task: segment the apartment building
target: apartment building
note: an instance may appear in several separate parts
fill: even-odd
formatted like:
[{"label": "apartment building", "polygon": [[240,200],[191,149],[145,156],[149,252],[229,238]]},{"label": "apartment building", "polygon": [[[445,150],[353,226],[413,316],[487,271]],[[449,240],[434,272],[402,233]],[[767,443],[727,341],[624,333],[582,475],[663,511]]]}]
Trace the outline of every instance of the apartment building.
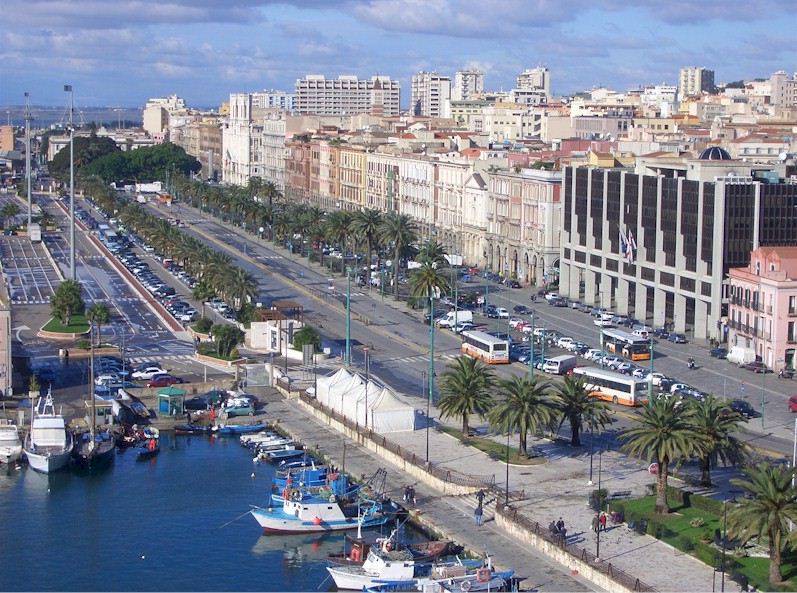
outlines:
[{"label": "apartment building", "polygon": [[678,332],[688,332],[697,339],[724,338],[726,329],[721,320],[728,314],[724,280],[730,268],[748,265],[751,250],[760,246],[797,244],[797,213],[793,206],[797,196],[797,184],[782,183],[768,165],[754,165],[732,160],[728,152],[712,146],[695,159],[654,156],[638,159],[635,170],[564,167],[562,180],[563,202],[560,278],[560,292],[567,297],[628,314],[655,327],[671,327]]},{"label": "apartment building", "polygon": [[411,114],[428,117],[450,117],[451,81],[449,77],[441,75],[435,72],[420,72],[412,76],[411,89]]},{"label": "apartment building", "polygon": [[366,165],[366,207],[384,212],[393,211],[398,211],[399,207],[398,197],[399,169],[398,160],[396,155],[376,152],[368,154]]},{"label": "apartment building", "polygon": [[548,99],[552,95],[550,91],[551,87],[550,72],[548,68],[544,67],[538,67],[530,69],[526,69],[516,77],[516,88],[524,90],[542,90]]},{"label": "apartment building", "polygon": [[786,72],[781,70],[771,75],[770,80],[771,103],[777,107],[792,108],[797,108],[797,72],[790,78]]},{"label": "apartment building", "polygon": [[327,140],[323,140],[319,142],[319,188],[318,205],[323,208],[327,209],[336,208],[340,198],[340,180],[339,176],[340,170],[340,150],[337,143]]},{"label": "apartment building", "polygon": [[149,99],[145,105],[143,112],[143,129],[152,137],[162,138],[165,133],[168,129],[170,122],[170,115],[186,109],[186,105],[184,100],[176,95],[171,95],[167,97]]},{"label": "apartment building", "polygon": [[252,93],[252,102],[253,108],[264,109],[276,109],[291,112],[294,110],[295,102],[295,95],[284,91],[274,90],[265,90]]},{"label": "apartment building", "polygon": [[740,346],[754,351],[758,359],[775,371],[785,368],[794,369],[797,364],[794,353],[797,346],[797,246],[773,246],[756,248],[750,255],[749,266],[729,269],[729,333],[728,342],[730,346]]},{"label": "apartment building", "polygon": [[222,176],[222,126],[218,117],[208,116],[199,120],[193,121],[173,130],[171,141],[181,146],[190,155],[198,159],[202,165],[201,176],[205,179],[219,180]]},{"label": "apartment building", "polygon": [[338,208],[346,210],[357,211],[365,207],[366,183],[366,162],[367,154],[363,146],[341,145],[339,152],[339,166],[340,194]]},{"label": "apartment building", "polygon": [[476,95],[480,95],[484,90],[484,73],[477,69],[467,69],[467,70],[456,71],[451,92],[451,100],[458,101],[466,101],[472,99]]},{"label": "apartment building", "polygon": [[352,115],[366,113],[372,113],[376,98],[380,111],[387,116],[397,116],[400,111],[400,83],[387,76],[374,76],[369,79],[360,79],[355,76],[340,76],[336,79],[328,79],[322,75],[308,75],[303,79],[296,79],[294,106],[296,113],[329,116]]},{"label": "apartment building", "polygon": [[272,182],[281,192],[285,186],[285,164],[287,123],[284,113],[274,113],[267,114],[258,128],[261,132],[257,147],[260,152],[260,158],[261,168],[260,175],[264,180]]},{"label": "apartment building", "polygon": [[714,92],[715,88],[714,71],[700,67],[687,67],[680,70],[678,90],[680,100],[690,97],[699,97],[703,92],[710,93]]}]

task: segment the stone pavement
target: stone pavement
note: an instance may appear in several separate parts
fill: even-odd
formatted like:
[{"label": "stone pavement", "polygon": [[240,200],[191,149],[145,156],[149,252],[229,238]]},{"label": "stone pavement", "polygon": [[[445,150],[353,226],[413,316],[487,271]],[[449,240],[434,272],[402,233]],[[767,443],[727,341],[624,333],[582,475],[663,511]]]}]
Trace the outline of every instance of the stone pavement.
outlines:
[{"label": "stone pavement", "polygon": [[[442,496],[434,489],[421,483],[416,483],[417,509],[423,520],[439,527],[442,536],[454,539],[472,551],[489,552],[498,567],[512,567],[517,574],[526,577],[522,588],[546,591],[588,591],[597,589],[579,576],[569,574],[564,567],[515,541],[494,525],[492,515],[493,504],[488,504],[484,525],[480,528],[475,526],[473,516],[475,501],[470,497]],[[401,497],[404,486],[409,483],[409,478],[389,463],[370,451],[358,446],[338,432],[324,425],[298,407],[294,402],[283,400],[274,401],[270,399],[266,409],[269,419],[279,422],[280,426],[309,446],[316,445],[337,465],[343,465],[345,443],[345,470],[353,475],[371,475],[379,466],[388,469],[387,486],[389,495],[397,499]],[[423,431],[414,434],[419,439]]]}]

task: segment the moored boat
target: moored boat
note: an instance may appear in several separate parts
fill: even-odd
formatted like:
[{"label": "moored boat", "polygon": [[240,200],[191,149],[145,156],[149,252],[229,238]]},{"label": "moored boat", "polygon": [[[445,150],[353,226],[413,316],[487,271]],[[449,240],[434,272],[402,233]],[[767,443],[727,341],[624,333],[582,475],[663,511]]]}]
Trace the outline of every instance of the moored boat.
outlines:
[{"label": "moored boat", "polygon": [[0,420],[0,463],[11,464],[15,463],[21,456],[22,452],[22,444],[20,440],[17,426],[6,420]]},{"label": "moored boat", "polygon": [[97,469],[108,465],[113,462],[115,455],[115,449],[116,445],[114,437],[107,431],[101,431],[96,433],[84,433],[77,439],[74,456],[77,464],[81,467],[87,469]]},{"label": "moored boat", "polygon": [[147,438],[142,447],[139,448],[136,459],[138,461],[145,461],[158,455],[160,451],[159,442],[159,438],[152,436]]},{"label": "moored boat", "polygon": [[265,428],[265,425],[261,423],[249,425],[218,425],[211,428],[211,433],[222,436],[233,436],[250,433],[255,433],[261,431]]},{"label": "moored boat", "polygon": [[62,469],[68,465],[74,446],[72,433],[67,428],[63,416],[55,411],[51,393],[49,390],[47,396],[38,400],[36,407],[32,412],[32,426],[24,447],[24,452],[30,466],[34,470],[43,473],[50,473]]},{"label": "moored boat", "polygon": [[182,435],[207,434],[210,433],[210,426],[196,424],[190,423],[185,423],[183,424],[178,424],[174,426],[174,430],[175,434]]}]

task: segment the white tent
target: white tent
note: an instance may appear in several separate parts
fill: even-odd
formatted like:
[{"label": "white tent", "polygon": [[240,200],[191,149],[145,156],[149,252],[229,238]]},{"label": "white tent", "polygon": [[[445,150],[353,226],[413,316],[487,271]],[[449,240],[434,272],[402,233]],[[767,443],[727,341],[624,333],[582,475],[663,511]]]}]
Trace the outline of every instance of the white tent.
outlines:
[{"label": "white tent", "polygon": [[329,394],[333,386],[343,382],[347,382],[351,380],[351,376],[345,368],[341,368],[334,374],[317,378],[317,390],[316,397],[319,402],[327,407],[331,407],[329,401]]},{"label": "white tent", "polygon": [[363,383],[363,380],[358,374],[349,375],[348,381],[343,378],[330,386],[327,406],[333,410],[349,417],[353,417],[353,413],[346,413],[350,409],[354,409],[350,402],[352,393],[356,392]]},{"label": "white tent", "polygon": [[389,388],[385,387],[375,400],[374,404],[370,406],[370,414],[369,427],[373,428],[375,432],[382,434],[391,432],[408,431],[415,430],[415,411],[413,407],[402,400]]}]

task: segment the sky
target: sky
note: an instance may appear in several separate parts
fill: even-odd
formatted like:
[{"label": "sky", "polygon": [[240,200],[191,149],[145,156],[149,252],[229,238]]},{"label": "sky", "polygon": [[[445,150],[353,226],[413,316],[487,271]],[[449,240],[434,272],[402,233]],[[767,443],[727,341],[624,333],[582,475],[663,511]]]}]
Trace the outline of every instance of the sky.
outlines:
[{"label": "sky", "polygon": [[335,78],[338,74],[387,75],[401,80],[404,106],[408,103],[410,77],[419,70],[433,70],[451,75],[465,66],[484,70],[486,89],[511,89],[516,75],[525,68],[546,65],[551,71],[553,93],[565,94],[604,85],[620,90],[645,84],[676,83],[680,66],[701,65],[715,70],[717,82],[768,76],[776,70],[797,71],[797,0],[190,0],[3,0],[4,25],[0,34],[0,105],[19,105],[26,90],[35,105],[64,105],[63,84],[73,84],[76,106],[142,106],[148,97],[177,93],[193,106],[216,107],[231,93],[273,88],[292,91],[296,79],[313,72]]}]

